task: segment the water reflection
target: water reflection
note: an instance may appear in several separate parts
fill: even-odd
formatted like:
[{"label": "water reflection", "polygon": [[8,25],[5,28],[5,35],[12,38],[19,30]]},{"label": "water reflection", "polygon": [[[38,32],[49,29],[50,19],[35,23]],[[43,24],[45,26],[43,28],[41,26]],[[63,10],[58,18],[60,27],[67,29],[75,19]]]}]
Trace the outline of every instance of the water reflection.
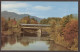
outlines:
[{"label": "water reflection", "polygon": [[4,47],[7,42],[7,37],[1,37],[1,48]]},{"label": "water reflection", "polygon": [[7,37],[7,41],[10,45],[14,45],[16,42],[16,38],[14,37]]},{"label": "water reflection", "polygon": [[38,50],[51,51],[61,51],[65,50],[63,51],[67,50],[68,50],[68,49],[62,46],[55,43],[53,42],[55,41],[51,41],[46,38],[48,37],[30,37],[24,36],[20,37],[12,36],[9,36],[5,37],[1,37],[1,50]]}]

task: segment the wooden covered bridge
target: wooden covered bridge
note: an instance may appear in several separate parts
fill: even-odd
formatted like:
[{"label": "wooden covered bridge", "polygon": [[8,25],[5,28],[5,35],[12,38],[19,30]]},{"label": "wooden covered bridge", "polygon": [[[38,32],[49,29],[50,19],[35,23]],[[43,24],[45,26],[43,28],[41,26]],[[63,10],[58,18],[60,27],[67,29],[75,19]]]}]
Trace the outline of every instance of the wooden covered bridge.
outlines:
[{"label": "wooden covered bridge", "polygon": [[[44,29],[49,30],[47,29],[51,26],[48,24],[20,24],[21,30],[22,31],[26,31],[26,30],[30,32],[31,33],[37,33],[37,36],[40,37],[41,37],[42,31]],[[29,30],[33,30],[34,31],[29,31]]]}]

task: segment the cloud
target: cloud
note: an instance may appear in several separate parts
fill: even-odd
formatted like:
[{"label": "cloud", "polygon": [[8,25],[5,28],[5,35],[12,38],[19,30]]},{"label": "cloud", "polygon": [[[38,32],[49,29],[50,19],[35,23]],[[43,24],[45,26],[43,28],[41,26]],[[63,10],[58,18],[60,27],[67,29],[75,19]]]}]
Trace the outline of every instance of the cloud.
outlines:
[{"label": "cloud", "polygon": [[45,18],[47,16],[35,16],[41,18]]},{"label": "cloud", "polygon": [[2,11],[15,12],[15,13],[20,14],[31,14],[29,15],[33,14],[35,14],[27,10],[31,10],[29,9],[28,9],[31,5],[27,3],[23,2],[12,2],[8,1],[10,2],[2,1],[1,4],[1,11]]},{"label": "cloud", "polygon": [[7,9],[20,8],[24,8],[30,6],[30,4],[24,3],[12,2],[3,2],[2,1],[1,6],[2,11],[3,9]]},{"label": "cloud", "polygon": [[40,10],[50,10],[52,8],[49,6],[45,7],[47,6],[36,6],[33,8]]}]

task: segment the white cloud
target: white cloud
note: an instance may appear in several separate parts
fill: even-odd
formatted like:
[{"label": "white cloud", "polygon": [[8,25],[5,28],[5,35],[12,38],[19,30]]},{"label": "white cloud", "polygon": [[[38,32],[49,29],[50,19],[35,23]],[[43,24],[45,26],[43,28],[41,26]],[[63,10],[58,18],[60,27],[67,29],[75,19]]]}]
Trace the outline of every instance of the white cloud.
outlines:
[{"label": "white cloud", "polygon": [[[34,13],[27,11],[30,9],[28,9],[31,5],[27,3],[23,2],[19,3],[21,2],[12,2],[8,1],[10,2],[4,1],[2,1],[1,4],[1,11],[2,11],[15,12],[15,13],[20,14],[31,14],[29,15],[34,14]],[[22,8],[24,9],[21,9]]]},{"label": "white cloud", "polygon": [[45,7],[47,6],[36,6],[33,8],[40,10],[50,10],[52,8],[49,6]]},{"label": "white cloud", "polygon": [[45,16],[36,16],[40,18],[45,18]]},{"label": "white cloud", "polygon": [[1,5],[1,10],[7,9],[20,8],[24,8],[30,6],[30,4],[24,3],[12,2],[2,2]]}]

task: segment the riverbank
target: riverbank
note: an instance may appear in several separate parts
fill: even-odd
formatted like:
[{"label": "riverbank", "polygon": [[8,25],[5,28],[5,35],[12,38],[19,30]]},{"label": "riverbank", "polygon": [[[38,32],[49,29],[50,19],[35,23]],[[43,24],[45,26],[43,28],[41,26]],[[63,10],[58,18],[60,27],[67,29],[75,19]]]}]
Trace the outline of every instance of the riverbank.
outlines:
[{"label": "riverbank", "polygon": [[78,51],[78,41],[77,40],[79,39],[75,38],[74,41],[74,42],[75,43],[71,44],[67,41],[65,41],[64,36],[65,35],[61,35],[59,31],[59,30],[60,29],[58,25],[56,29],[54,28],[55,31],[52,31],[52,28],[51,28],[47,30],[46,30],[49,34],[50,40],[54,40],[55,43],[63,46],[69,49],[70,50],[74,51]]},{"label": "riverbank", "polygon": [[[70,50],[74,51],[78,51],[78,46],[77,48],[78,44],[77,43],[79,42],[75,42],[74,46],[73,44],[72,46],[69,42],[65,41],[63,36],[57,35],[55,38],[51,37],[52,41],[53,39],[55,43],[63,46]],[[76,39],[75,39],[76,41],[78,40]],[[77,45],[77,46],[76,47],[76,45]]]}]

